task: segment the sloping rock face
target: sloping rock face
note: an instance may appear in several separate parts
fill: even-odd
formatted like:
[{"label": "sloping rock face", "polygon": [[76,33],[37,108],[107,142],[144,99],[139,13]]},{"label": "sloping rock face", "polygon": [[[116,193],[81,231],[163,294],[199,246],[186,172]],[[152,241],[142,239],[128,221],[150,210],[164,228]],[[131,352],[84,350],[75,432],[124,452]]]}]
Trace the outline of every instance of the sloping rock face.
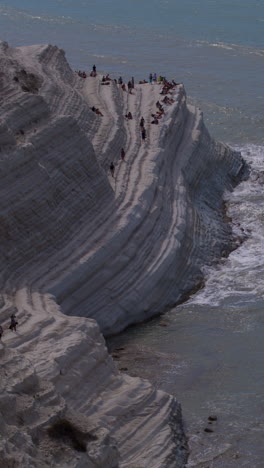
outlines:
[{"label": "sloping rock face", "polygon": [[[175,195],[169,183],[163,188],[159,173],[165,164],[165,153],[161,146],[166,132],[170,132],[177,112],[173,105],[160,128],[153,129],[147,124],[148,140],[143,145],[137,121],[125,122],[123,116],[129,105],[136,117],[144,110],[145,116],[154,104],[159,91],[137,87],[133,97],[121,92],[114,83],[104,87],[94,78],[83,80],[71,71],[61,50],[51,46],[34,46],[14,49],[0,42],[0,93],[1,103],[0,126],[0,171],[1,183],[0,210],[1,262],[0,289],[0,322],[4,330],[0,348],[1,370],[0,403],[0,457],[5,467],[39,467],[113,468],[184,467],[187,456],[186,440],[183,431],[180,405],[174,398],[153,388],[148,382],[119,373],[107,351],[97,323],[88,317],[98,314],[101,330],[112,334],[140,317],[133,309],[138,292],[135,283],[135,297],[129,292],[138,270],[142,275],[144,268],[141,247],[153,242],[150,232],[159,225],[159,204],[163,203],[167,219],[173,214],[170,205]],[[158,227],[156,267],[159,271],[162,250],[168,254],[167,240],[161,250],[161,241],[167,230],[166,225]],[[9,329],[10,316],[14,312],[19,324],[16,332]],[[108,174],[109,160],[114,160],[117,167],[115,180]],[[146,267],[156,261],[148,248],[146,254]],[[122,165],[118,161],[122,145],[128,153]],[[122,307],[127,286],[130,309]],[[100,116],[91,111],[91,105],[99,106],[104,115]],[[109,282],[111,278],[122,282],[115,291]],[[146,288],[153,275],[146,270]],[[184,98],[184,91],[180,87],[178,100]],[[105,303],[110,300],[105,318]]]},{"label": "sloping rock face", "polygon": [[[157,125],[151,125],[151,115],[155,110],[155,103],[160,97],[160,86],[137,85],[132,95],[125,93],[113,82],[108,86],[102,86],[97,78],[82,79],[71,71],[62,52],[51,46],[35,46],[10,50],[3,42],[2,55],[1,97],[3,102],[0,139],[1,155],[1,253],[2,267],[1,284],[7,293],[29,283],[32,291],[53,293],[64,314],[95,318],[105,335],[116,333],[130,324],[153,316],[179,300],[184,292],[190,291],[201,277],[200,268],[221,254],[229,242],[229,226],[222,221],[222,199],[224,191],[231,188],[244,163],[239,154],[212,140],[204,126],[201,112],[186,104],[186,95],[183,86],[178,86],[174,92],[174,104],[165,107],[165,114]],[[144,115],[147,139],[142,142],[138,118]],[[116,164],[115,178],[111,178],[108,169],[111,160]],[[102,117],[90,110],[91,105],[101,108]],[[125,161],[121,163],[120,151],[123,146],[126,151]],[[126,120],[123,115],[130,110],[135,119]]]},{"label": "sloping rock face", "polygon": [[119,456],[115,441],[110,436],[107,430],[95,425],[93,421],[76,412],[70,411],[62,397],[56,392],[53,384],[45,379],[40,378],[29,360],[19,351],[0,347],[1,366],[0,413],[0,431],[1,435],[0,448],[1,466],[7,468],[30,467],[50,467],[55,466],[88,467],[95,468],[100,466],[118,467]]},{"label": "sloping rock face", "polygon": [[[0,47],[0,93],[1,103],[0,126],[0,248],[1,264],[0,287],[0,319],[4,332],[0,348],[1,355],[0,426],[1,435],[0,456],[6,467],[70,466],[75,467],[180,468],[186,464],[187,450],[179,404],[174,398],[153,388],[148,382],[120,374],[107,352],[100,330],[106,335],[117,333],[128,325],[155,315],[174,304],[201,280],[201,266],[213,260],[228,248],[230,233],[222,218],[222,199],[225,190],[231,190],[243,168],[242,156],[211,139],[204,126],[201,111],[187,105],[184,87],[179,85],[173,92],[171,105],[164,105],[165,112],[157,125],[151,125],[151,114],[156,111],[156,102],[161,98],[159,85],[136,85],[131,95],[119,89],[115,82],[103,86],[98,78],[82,79],[72,72],[65,59],[63,51],[51,46],[33,46],[14,49],[1,42]],[[16,333],[9,330],[9,316],[15,312],[19,325]],[[139,123],[141,115],[145,118],[146,140],[142,139]],[[112,160],[115,164],[115,176],[111,177],[109,166]],[[123,117],[129,110],[134,118],[128,121]],[[125,148],[125,161],[120,160],[121,148]],[[98,115],[90,109],[98,107],[103,115]]]},{"label": "sloping rock face", "polygon": [[[94,148],[102,167],[108,168],[111,160],[116,163],[116,176],[111,181],[116,201],[107,207],[108,217],[102,212],[104,223],[94,224],[87,241],[91,246],[82,252],[74,252],[74,258],[68,259],[68,263],[75,261],[75,268],[67,268],[51,281],[49,289],[66,314],[88,316],[96,319],[105,335],[116,333],[132,323],[146,319],[174,305],[188,292],[195,288],[202,278],[201,267],[219,257],[223,251],[228,250],[230,242],[230,228],[223,220],[223,194],[237,182],[244,166],[241,156],[224,145],[212,140],[204,125],[201,111],[187,104],[184,86],[178,86],[174,92],[172,105],[165,106],[165,114],[157,125],[152,125],[150,116],[156,109],[156,102],[161,98],[159,85],[138,85],[131,96],[113,85],[103,86],[89,77],[84,83],[83,93],[95,106],[99,106],[104,116],[100,121],[100,126],[91,138]],[[138,119],[144,115],[147,135],[146,141],[142,142]],[[120,162],[120,147],[125,147],[126,153],[124,164]],[[128,111],[132,111],[133,119],[124,121],[123,117]]]}]

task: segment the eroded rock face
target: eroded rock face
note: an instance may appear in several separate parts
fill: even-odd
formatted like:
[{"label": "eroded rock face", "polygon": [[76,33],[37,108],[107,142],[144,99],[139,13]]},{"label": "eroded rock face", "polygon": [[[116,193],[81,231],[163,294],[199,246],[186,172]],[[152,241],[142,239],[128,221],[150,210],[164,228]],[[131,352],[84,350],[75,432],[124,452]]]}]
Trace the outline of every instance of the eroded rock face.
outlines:
[{"label": "eroded rock face", "polygon": [[[85,82],[72,72],[61,50],[51,46],[33,46],[14,49],[0,43],[0,97],[2,102],[0,120],[0,184],[1,228],[0,322],[4,329],[0,351],[2,372],[0,402],[1,459],[6,466],[33,467],[57,466],[113,468],[118,467],[183,467],[187,457],[186,440],[183,431],[180,405],[174,398],[154,388],[146,381],[120,374],[108,353],[96,322],[86,317],[96,317],[103,332],[114,333],[133,321],[149,316],[153,299],[148,298],[151,282],[155,287],[173,259],[169,260],[170,248],[176,235],[178,223],[174,208],[174,180],[171,165],[164,171],[165,164],[164,139],[170,140],[169,133],[184,126],[181,113],[187,118],[184,89],[180,88],[175,96],[175,105],[167,112],[162,125],[155,129],[147,126],[149,141],[143,145],[136,120],[127,123],[123,117],[128,105],[136,112],[148,113],[157,100],[158,90],[137,88],[130,104],[114,83],[102,88],[98,79],[89,78]],[[169,270],[168,277],[156,292],[157,307],[168,300],[174,272]],[[17,333],[9,331],[10,313],[15,313],[18,323]],[[116,163],[116,178],[112,179],[107,170],[112,160]],[[126,146],[125,163],[119,164],[120,148]],[[102,110],[103,116],[97,115],[89,109],[94,105]],[[179,204],[183,218],[185,205]],[[172,236],[167,241],[168,225]]]},{"label": "eroded rock face", "polygon": [[[4,328],[3,347],[0,343],[2,393],[0,397],[0,413],[3,423],[1,427],[2,443],[2,455],[7,458],[13,444],[13,460],[17,458],[21,466],[39,467],[39,460],[47,462],[47,466],[65,466],[110,467],[152,466],[157,467],[184,466],[187,455],[186,440],[183,431],[180,405],[174,398],[163,392],[155,390],[147,381],[120,374],[108,353],[103,338],[95,321],[84,318],[67,317],[61,313],[52,298],[45,294],[33,293],[29,304],[27,287],[16,292],[14,299],[18,307],[17,318],[18,322],[18,333],[8,331],[8,318],[10,314],[9,299],[5,297],[5,305],[1,310],[1,318]],[[16,435],[19,431],[24,433],[23,451]]]},{"label": "eroded rock face", "polygon": [[[102,87],[99,79],[90,77],[84,80],[72,72],[61,49],[50,46],[33,46],[14,49],[0,43],[0,94],[1,102],[0,129],[0,257],[1,261],[0,290],[0,318],[4,333],[0,351],[4,371],[0,397],[1,458],[7,466],[32,467],[44,466],[173,468],[185,466],[187,451],[180,406],[174,398],[153,388],[148,382],[119,373],[107,351],[99,329],[106,335],[118,332],[128,325],[157,314],[178,301],[201,280],[201,267],[229,249],[230,231],[222,216],[223,191],[230,190],[239,177],[244,165],[241,155],[212,140],[204,126],[201,112],[186,103],[185,89],[181,84],[172,93],[173,104],[164,105],[165,112],[157,125],[151,125],[151,115],[156,109],[156,102],[161,99],[159,86],[136,85],[132,95],[125,94],[114,82]],[[10,314],[15,312],[19,324],[17,334],[8,329]],[[145,117],[146,141],[141,138],[139,122],[141,116]],[[108,166],[114,161],[116,175],[112,178]],[[132,120],[123,119],[128,110],[134,115]],[[100,109],[102,116],[91,111],[92,106]],[[120,157],[122,147],[125,151],[124,162]]]},{"label": "eroded rock face", "polygon": [[0,419],[0,428],[1,434],[0,449],[1,463],[3,467],[38,467],[65,466],[94,468],[98,466],[108,466],[113,468],[118,465],[119,456],[115,441],[110,436],[107,430],[94,425],[94,423],[84,416],[75,412],[69,411],[64,400],[55,390],[54,385],[44,379],[39,378],[31,362],[24,358],[22,353],[1,346],[0,352],[1,362]]},{"label": "eroded rock face", "polygon": [[[1,187],[1,230],[4,236],[1,244],[2,284],[6,291],[24,283],[31,285],[31,290],[51,292],[64,313],[95,318],[106,336],[115,333],[130,324],[150,317],[173,305],[187,292],[193,289],[201,279],[200,268],[228,249],[230,230],[221,213],[223,192],[231,188],[243,166],[241,155],[212,140],[204,126],[201,112],[186,104],[186,96],[182,84],[175,89],[173,105],[164,105],[165,113],[158,125],[151,125],[151,115],[160,96],[160,86],[137,85],[133,95],[127,95],[113,82],[108,86],[102,86],[97,78],[80,79],[70,69],[61,50],[51,46],[32,46],[28,48],[10,49],[5,46],[1,58],[3,69],[7,70],[5,84],[2,89],[4,103],[1,117],[2,139],[0,167]],[[19,83],[10,78],[18,75],[17,70],[24,70],[23,76],[35,75],[39,94],[23,92]],[[126,120],[123,115],[130,109],[135,117],[144,115],[148,140],[142,142],[138,119]],[[115,179],[109,175],[109,165],[112,160],[116,165]],[[100,107],[103,117],[91,111],[91,106]],[[125,161],[120,160],[120,150],[125,147]]]}]

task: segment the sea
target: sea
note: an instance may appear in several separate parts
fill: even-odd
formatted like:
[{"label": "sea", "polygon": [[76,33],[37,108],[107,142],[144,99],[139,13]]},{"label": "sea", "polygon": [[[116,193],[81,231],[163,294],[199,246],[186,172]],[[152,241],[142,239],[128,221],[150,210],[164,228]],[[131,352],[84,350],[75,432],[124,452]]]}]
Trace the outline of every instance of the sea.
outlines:
[{"label": "sea", "polygon": [[[181,402],[185,428],[189,440],[190,454],[188,465],[206,468],[233,467],[264,468],[264,339],[264,96],[264,0],[27,0],[7,0],[0,4],[0,39],[14,46],[49,43],[64,49],[72,69],[90,71],[94,63],[98,70],[116,77],[143,79],[153,72],[185,84],[189,102],[201,108],[207,128],[213,137],[240,151],[252,169],[249,179],[243,182],[230,194],[225,195],[228,213],[232,221],[234,232],[244,232],[246,240],[240,247],[213,267],[204,266],[205,287],[192,296],[189,300],[150,322],[133,327],[108,342],[109,349],[124,348],[119,354],[119,366],[131,374],[147,378],[158,388],[173,394]],[[213,422],[207,419],[213,415]]]}]

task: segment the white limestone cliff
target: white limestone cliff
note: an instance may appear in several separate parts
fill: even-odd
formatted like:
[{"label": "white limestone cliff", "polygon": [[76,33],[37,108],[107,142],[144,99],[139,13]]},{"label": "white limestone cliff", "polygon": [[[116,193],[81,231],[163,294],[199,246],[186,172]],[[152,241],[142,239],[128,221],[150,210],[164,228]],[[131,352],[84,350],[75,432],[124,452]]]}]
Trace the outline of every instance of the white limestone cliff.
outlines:
[{"label": "white limestone cliff", "polygon": [[[45,466],[154,468],[184,467],[187,451],[179,403],[169,395],[155,389],[147,382],[119,373],[107,351],[95,319],[104,335],[117,333],[128,325],[156,315],[177,302],[201,280],[201,266],[215,259],[229,245],[229,229],[222,219],[223,192],[231,188],[243,168],[242,156],[211,139],[204,126],[201,112],[186,103],[186,95],[182,84],[173,92],[174,104],[165,107],[165,114],[157,126],[150,123],[160,91],[159,85],[136,85],[132,95],[122,91],[113,81],[107,86],[102,86],[98,77],[83,79],[71,71],[61,50],[52,46],[37,46],[12,48],[2,41],[0,45],[0,93],[1,103],[0,126],[0,175],[1,179],[0,214],[1,295],[0,322],[5,329],[0,350],[4,373],[0,392],[0,455],[7,466]],[[17,333],[8,330],[8,321],[12,310],[16,311],[19,324]],[[147,140],[142,142],[139,124],[141,115],[146,119]],[[110,160],[116,164],[115,179],[109,173]],[[91,106],[100,107],[103,117],[91,111]],[[132,112],[133,120],[123,119],[128,110]],[[126,150],[125,161],[120,160],[121,147]],[[51,430],[57,429],[57,439]]]}]

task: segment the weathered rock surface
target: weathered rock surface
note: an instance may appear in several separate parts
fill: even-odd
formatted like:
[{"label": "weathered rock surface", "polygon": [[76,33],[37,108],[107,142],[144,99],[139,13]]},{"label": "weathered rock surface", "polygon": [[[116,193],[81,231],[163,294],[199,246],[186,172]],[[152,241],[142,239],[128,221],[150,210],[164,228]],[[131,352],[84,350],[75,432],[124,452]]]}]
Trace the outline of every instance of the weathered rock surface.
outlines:
[{"label": "weathered rock surface", "polygon": [[[160,91],[159,86],[136,85],[132,95],[125,93],[113,82],[108,86],[101,86],[99,78],[82,79],[72,72],[61,50],[51,46],[33,46],[14,49],[1,42],[0,47],[0,93],[1,103],[0,126],[0,232],[1,238],[0,319],[5,331],[0,349],[3,378],[0,393],[0,429],[2,437],[0,455],[6,466],[33,467],[45,466],[155,468],[184,467],[187,451],[179,403],[169,395],[155,389],[146,381],[120,374],[108,353],[96,322],[105,335],[117,333],[128,325],[157,314],[176,302],[201,280],[201,266],[219,256],[229,243],[229,228],[221,216],[223,191],[230,189],[242,170],[243,162],[239,154],[212,140],[204,126],[201,111],[187,105],[183,85],[174,90],[174,104],[165,107],[165,114],[157,126],[150,123]],[[15,309],[19,324],[17,333],[8,330],[8,319]],[[142,142],[138,119],[143,115],[146,123],[147,140]],[[109,173],[110,160],[116,164],[115,179]],[[90,106],[100,107],[103,117],[91,111]],[[121,162],[120,153],[122,147],[126,150],[125,161]],[[132,112],[133,120],[124,120],[124,114]]]}]

